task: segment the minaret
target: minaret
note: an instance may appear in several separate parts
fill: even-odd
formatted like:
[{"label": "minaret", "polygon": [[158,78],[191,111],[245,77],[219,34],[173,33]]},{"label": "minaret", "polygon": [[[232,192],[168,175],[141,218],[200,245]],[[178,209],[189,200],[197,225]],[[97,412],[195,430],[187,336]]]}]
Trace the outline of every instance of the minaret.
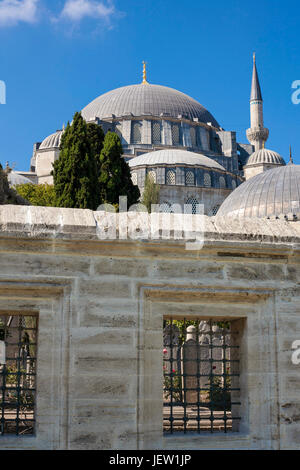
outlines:
[{"label": "minaret", "polygon": [[263,101],[259,81],[256,66],[255,52],[253,55],[253,70],[251,91],[250,102],[250,107],[251,127],[246,131],[247,137],[250,143],[255,146],[255,151],[264,148],[264,147],[269,135],[269,129],[264,128],[263,113]]}]

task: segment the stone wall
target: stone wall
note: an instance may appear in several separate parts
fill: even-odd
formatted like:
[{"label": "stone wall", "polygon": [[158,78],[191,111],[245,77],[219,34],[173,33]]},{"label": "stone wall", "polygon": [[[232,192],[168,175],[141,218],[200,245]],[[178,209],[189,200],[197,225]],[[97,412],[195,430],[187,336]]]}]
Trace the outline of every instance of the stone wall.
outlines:
[{"label": "stone wall", "polygon": [[[300,431],[300,365],[292,365],[292,343],[300,337],[300,222],[252,220],[231,221],[205,217],[205,244],[201,251],[186,250],[185,241],[160,238],[155,240],[99,240],[97,233],[105,214],[81,210],[12,206],[0,206],[0,312],[29,312],[39,316],[37,387],[37,432],[35,437],[0,436],[0,448],[7,449],[277,449],[299,449]],[[241,423],[240,433],[162,436],[162,381],[163,316],[176,318],[229,319],[234,321],[241,352]]]}]

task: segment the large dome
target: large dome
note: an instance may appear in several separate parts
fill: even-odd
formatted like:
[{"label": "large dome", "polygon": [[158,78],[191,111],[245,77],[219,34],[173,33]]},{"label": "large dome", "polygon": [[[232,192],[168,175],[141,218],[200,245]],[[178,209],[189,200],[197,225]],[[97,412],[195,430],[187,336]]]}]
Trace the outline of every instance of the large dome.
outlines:
[{"label": "large dome", "polygon": [[259,218],[293,216],[300,218],[300,165],[288,164],[288,165],[266,171],[253,177],[241,185],[231,193],[221,206],[216,217],[231,217],[248,218],[257,217]]},{"label": "large dome", "polygon": [[64,131],[63,130],[59,130],[57,131],[46,138],[44,139],[39,148],[39,150],[43,150],[53,148],[60,148],[61,138]]},{"label": "large dome", "polygon": [[128,163],[131,169],[132,168],[143,166],[170,165],[174,166],[178,165],[199,166],[218,169],[224,171],[226,171],[224,167],[214,160],[204,155],[191,152],[179,149],[165,149],[167,150],[162,150],[146,153],[130,160]]},{"label": "large dome", "polygon": [[97,98],[85,107],[82,111],[82,115],[86,121],[94,120],[96,117],[100,119],[107,118],[112,116],[121,117],[128,114],[135,116],[139,116],[150,115],[158,117],[164,114],[173,118],[178,118],[178,116],[187,117],[190,121],[197,117],[200,122],[206,123],[210,122],[214,126],[218,128],[220,127],[218,123],[210,113],[199,103],[187,95],[176,90],[164,86],[147,84],[139,84],[119,88],[106,93]]}]

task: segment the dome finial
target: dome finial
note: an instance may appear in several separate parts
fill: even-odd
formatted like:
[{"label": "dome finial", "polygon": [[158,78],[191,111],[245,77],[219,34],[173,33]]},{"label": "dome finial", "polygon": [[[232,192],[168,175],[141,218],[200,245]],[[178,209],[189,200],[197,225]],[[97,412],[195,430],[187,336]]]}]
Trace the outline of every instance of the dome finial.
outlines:
[{"label": "dome finial", "polygon": [[256,61],[256,54],[257,53],[253,52],[253,62],[255,65]]},{"label": "dome finial", "polygon": [[146,63],[147,62],[143,61],[143,79],[142,84],[148,84],[147,80],[146,77],[147,79]]},{"label": "dome finial", "polygon": [[289,148],[290,150],[290,159],[289,161],[292,165],[293,163],[292,152],[292,148],[290,144]]}]

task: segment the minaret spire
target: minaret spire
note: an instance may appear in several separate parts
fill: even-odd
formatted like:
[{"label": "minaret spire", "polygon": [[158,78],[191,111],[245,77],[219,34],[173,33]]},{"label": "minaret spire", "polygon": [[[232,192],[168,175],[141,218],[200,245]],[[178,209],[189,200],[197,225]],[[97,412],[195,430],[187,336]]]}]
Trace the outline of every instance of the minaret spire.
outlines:
[{"label": "minaret spire", "polygon": [[249,141],[255,148],[257,150],[264,148],[265,143],[268,138],[269,134],[269,130],[264,128],[263,111],[263,102],[261,90],[256,66],[256,56],[254,52],[253,57],[253,68],[251,89],[250,102],[250,106],[251,128],[247,130],[246,134]]}]

